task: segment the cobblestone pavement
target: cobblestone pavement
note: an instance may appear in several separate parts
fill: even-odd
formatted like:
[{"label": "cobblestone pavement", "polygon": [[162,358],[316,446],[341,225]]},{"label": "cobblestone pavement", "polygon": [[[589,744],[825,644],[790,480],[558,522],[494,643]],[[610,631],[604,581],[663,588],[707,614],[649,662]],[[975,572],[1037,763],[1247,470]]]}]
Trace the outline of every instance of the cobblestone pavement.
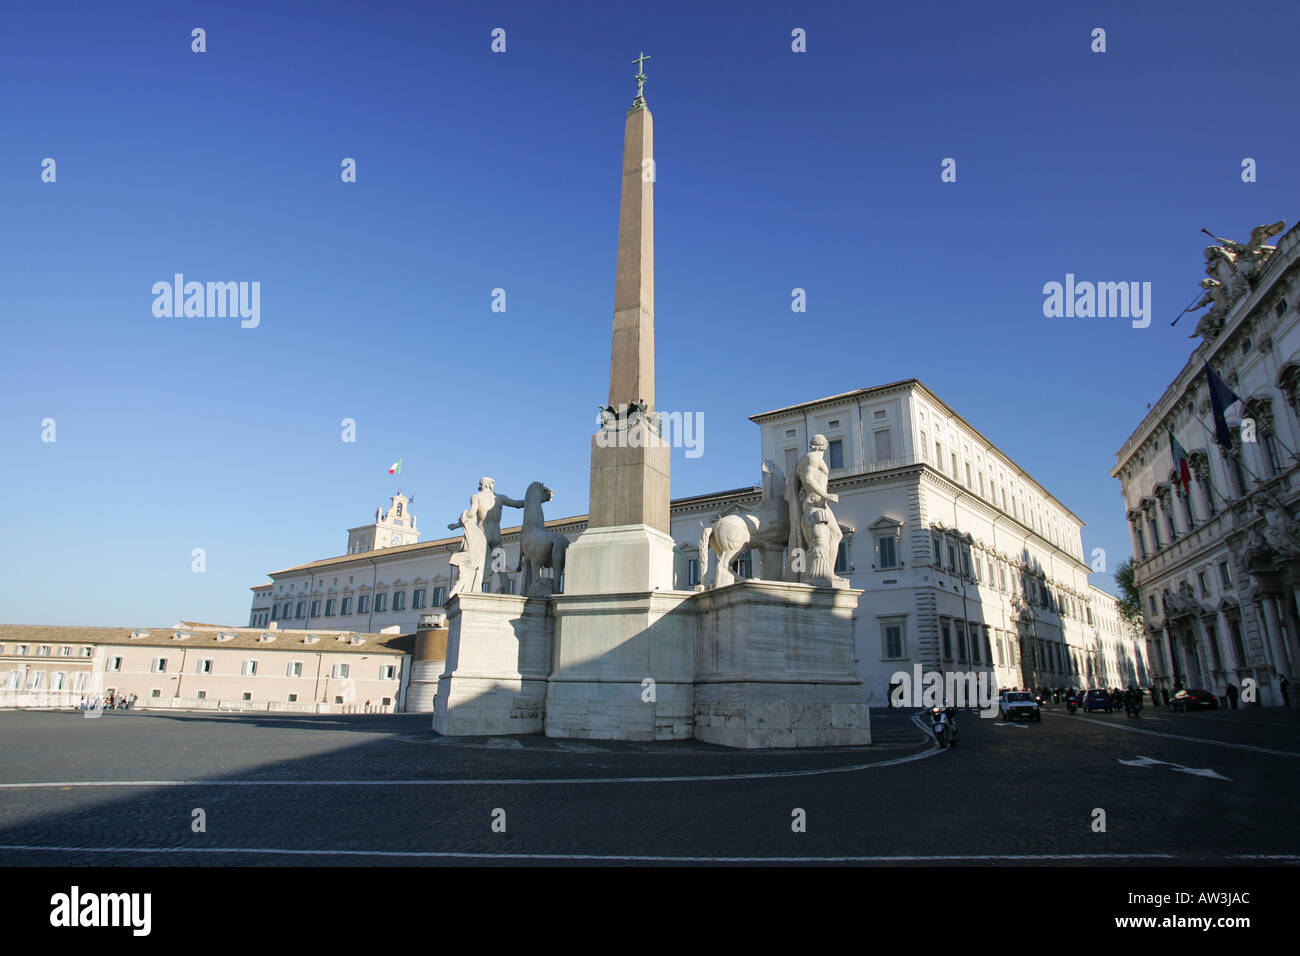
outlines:
[{"label": "cobblestone pavement", "polygon": [[[1049,707],[1041,724],[1011,724],[962,715],[959,746],[938,752],[906,712],[873,712],[874,747],[745,753],[692,741],[658,744],[552,740],[544,737],[442,738],[430,732],[428,715],[225,715],[146,712],[108,713],[97,719],[55,712],[0,712],[0,864],[11,866],[88,865],[410,865],[474,863],[796,861],[999,864],[1048,859],[1058,864],[1300,864],[1300,831],[1293,804],[1300,773],[1300,713],[1265,709],[1174,715],[1166,713],[1069,715]],[[796,809],[805,813],[806,833],[791,828]],[[195,809],[204,810],[205,832],[192,830]],[[1105,812],[1105,832],[1093,832],[1098,809]]]}]

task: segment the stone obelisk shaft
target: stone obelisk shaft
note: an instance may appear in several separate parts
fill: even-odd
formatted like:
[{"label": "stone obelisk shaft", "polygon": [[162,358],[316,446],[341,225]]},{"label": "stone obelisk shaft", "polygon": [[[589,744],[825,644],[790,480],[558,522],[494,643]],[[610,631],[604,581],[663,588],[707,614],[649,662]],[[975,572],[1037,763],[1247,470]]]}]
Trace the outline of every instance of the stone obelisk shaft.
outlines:
[{"label": "stone obelisk shaft", "polygon": [[670,449],[658,439],[658,430],[632,427],[628,414],[628,405],[643,402],[652,421],[655,408],[653,170],[653,147],[653,124],[649,109],[641,105],[629,111],[626,118],[610,377],[609,401],[620,417],[617,425],[592,439],[589,528],[641,525],[669,534]]},{"label": "stone obelisk shaft", "polygon": [[652,411],[655,407],[654,382],[654,245],[653,184],[646,161],[653,161],[653,120],[647,107],[628,111],[625,130],[609,396],[609,403],[617,409],[629,403],[644,401]]}]

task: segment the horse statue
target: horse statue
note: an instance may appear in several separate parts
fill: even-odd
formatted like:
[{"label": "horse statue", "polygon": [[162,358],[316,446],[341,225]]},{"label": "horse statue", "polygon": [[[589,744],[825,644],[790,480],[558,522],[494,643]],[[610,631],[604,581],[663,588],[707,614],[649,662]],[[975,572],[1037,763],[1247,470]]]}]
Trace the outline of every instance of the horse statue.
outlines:
[{"label": "horse statue", "polygon": [[[569,541],[564,535],[547,530],[541,504],[552,500],[553,492],[540,481],[529,484],[525,498],[524,515],[520,538],[520,558],[516,570],[523,573],[521,592],[524,596],[546,598],[560,591],[560,578],[564,571],[565,557]],[[539,574],[543,568],[552,568],[553,578],[548,581]]]},{"label": "horse statue", "polygon": [[[699,542],[700,582],[705,587],[723,587],[735,583],[735,576],[730,567],[737,554],[749,548],[759,548],[762,554],[761,579],[780,580],[782,575],[781,560],[789,538],[789,510],[784,498],[785,478],[780,468],[771,460],[765,460],[762,467],[764,478],[762,500],[754,509],[727,513],[715,519],[710,527],[703,529]],[[710,548],[717,556],[718,561],[712,583],[707,583]]]}]

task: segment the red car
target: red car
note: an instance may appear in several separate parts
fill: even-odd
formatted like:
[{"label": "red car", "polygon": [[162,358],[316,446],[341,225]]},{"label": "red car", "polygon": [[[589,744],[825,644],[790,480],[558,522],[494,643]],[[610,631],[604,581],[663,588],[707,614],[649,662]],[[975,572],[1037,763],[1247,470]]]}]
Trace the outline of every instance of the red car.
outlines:
[{"label": "red car", "polygon": [[1180,691],[1170,699],[1169,705],[1170,711],[1177,711],[1188,712],[1189,710],[1218,709],[1218,700],[1216,696],[1204,689],[1186,689]]}]

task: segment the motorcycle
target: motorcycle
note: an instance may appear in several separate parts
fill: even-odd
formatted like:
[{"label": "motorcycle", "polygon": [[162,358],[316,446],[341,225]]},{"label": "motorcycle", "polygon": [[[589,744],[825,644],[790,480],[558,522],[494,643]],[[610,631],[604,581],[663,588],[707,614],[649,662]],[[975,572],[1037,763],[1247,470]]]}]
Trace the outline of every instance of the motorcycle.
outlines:
[{"label": "motorcycle", "polygon": [[955,746],[957,741],[957,727],[955,717],[951,708],[945,708],[938,706],[933,706],[930,711],[931,729],[937,744],[941,747]]},{"label": "motorcycle", "polygon": [[1131,698],[1126,700],[1125,704],[1126,714],[1131,717],[1136,717],[1140,715],[1142,704],[1140,698],[1135,699]]},{"label": "motorcycle", "polygon": [[1072,695],[1066,698],[1066,702],[1068,713],[1073,714],[1077,711],[1078,705],[1078,699]]}]

